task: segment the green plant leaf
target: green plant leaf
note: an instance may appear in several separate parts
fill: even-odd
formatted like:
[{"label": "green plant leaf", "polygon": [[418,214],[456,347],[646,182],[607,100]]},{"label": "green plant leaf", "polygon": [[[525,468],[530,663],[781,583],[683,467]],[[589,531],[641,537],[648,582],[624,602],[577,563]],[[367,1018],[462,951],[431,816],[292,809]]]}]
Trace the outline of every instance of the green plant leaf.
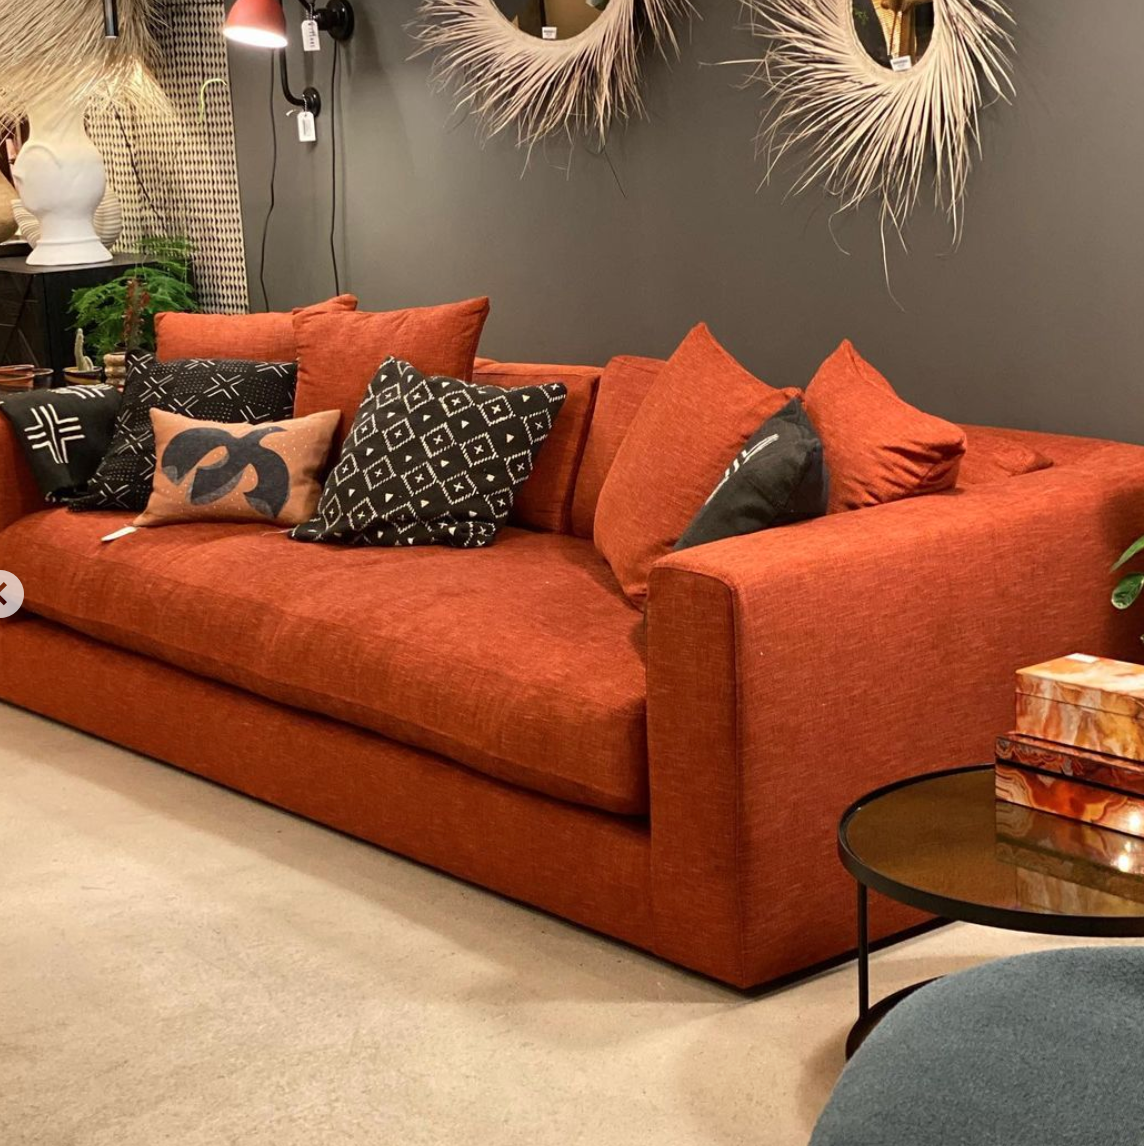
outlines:
[{"label": "green plant leaf", "polygon": [[197,312],[199,308],[189,262],[193,248],[189,241],[182,237],[146,236],[139,243],[139,256],[150,261],[129,269],[113,280],[73,292],[71,302],[75,326],[84,328],[92,354],[101,356],[121,347],[125,336],[125,321],[131,281],[138,281],[148,299],[147,304],[139,308],[138,321],[131,324],[130,336],[135,348],[155,349],[154,316],[161,311]]},{"label": "green plant leaf", "polygon": [[1141,537],[1130,546],[1115,563],[1112,567],[1111,571],[1115,571],[1122,567],[1125,563],[1144,550],[1144,537]]},{"label": "green plant leaf", "polygon": [[1134,573],[1123,578],[1114,589],[1111,599],[1113,605],[1119,609],[1127,609],[1137,600],[1144,588],[1144,573]]}]

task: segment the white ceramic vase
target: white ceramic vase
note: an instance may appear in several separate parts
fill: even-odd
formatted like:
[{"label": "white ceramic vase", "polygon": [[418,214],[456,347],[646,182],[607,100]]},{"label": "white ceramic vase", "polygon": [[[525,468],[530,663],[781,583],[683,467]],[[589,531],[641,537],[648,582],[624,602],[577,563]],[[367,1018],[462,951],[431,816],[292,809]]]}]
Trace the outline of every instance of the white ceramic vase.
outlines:
[{"label": "white ceramic vase", "polygon": [[[98,238],[108,249],[112,248],[121,236],[123,229],[123,216],[122,203],[109,188],[94,215],[93,224]],[[12,201],[11,211],[18,228],[20,238],[34,248],[38,245],[41,239],[41,226],[35,216],[17,198]],[[3,234],[3,188],[0,184],[0,234]]]},{"label": "white ceramic vase", "polygon": [[28,258],[29,265],[54,266],[107,262],[113,257],[96,233],[93,220],[107,187],[102,158],[85,131],[83,107],[64,104],[49,106],[32,105],[29,109],[29,135],[13,167],[13,178],[22,203],[38,220],[42,231],[38,244]]}]

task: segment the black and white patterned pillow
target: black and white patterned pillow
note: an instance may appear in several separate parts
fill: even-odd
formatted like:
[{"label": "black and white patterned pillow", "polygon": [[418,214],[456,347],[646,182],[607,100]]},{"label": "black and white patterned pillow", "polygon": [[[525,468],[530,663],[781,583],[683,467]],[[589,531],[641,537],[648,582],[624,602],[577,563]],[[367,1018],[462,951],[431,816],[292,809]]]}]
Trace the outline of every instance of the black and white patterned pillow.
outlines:
[{"label": "black and white patterned pillow", "polygon": [[409,364],[390,357],[378,370],[354,419],[339,460],[327,480],[314,519],[294,529],[291,536],[298,540],[377,546],[437,544],[471,549],[490,545],[512,509],[515,492],[532,473],[537,453],[549,434],[567,394],[561,382],[511,389],[478,385],[446,377],[426,377]]},{"label": "black and white patterned pillow", "polygon": [[69,500],[83,492],[109,447],[121,404],[121,394],[111,385],[96,384],[32,390],[25,393],[0,396],[0,411],[13,425],[40,490],[48,500],[58,502]]},{"label": "black and white patterned pillow", "polygon": [[72,509],[118,509],[140,512],[146,507],[151,491],[155,465],[155,447],[150,411],[159,408],[203,421],[257,423],[282,420],[292,417],[297,364],[227,360],[188,359],[161,362],[148,353],[131,358],[123,398],[111,443],[88,487],[85,496],[70,503]]}]

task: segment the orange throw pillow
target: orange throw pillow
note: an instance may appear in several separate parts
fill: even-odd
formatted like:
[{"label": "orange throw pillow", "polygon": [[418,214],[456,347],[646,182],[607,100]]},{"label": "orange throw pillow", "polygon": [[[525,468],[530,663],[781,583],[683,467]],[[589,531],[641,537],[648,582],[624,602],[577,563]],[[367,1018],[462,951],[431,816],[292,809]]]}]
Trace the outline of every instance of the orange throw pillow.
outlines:
[{"label": "orange throw pillow", "polygon": [[966,448],[966,435],[959,426],[918,410],[897,396],[889,382],[863,358],[847,340],[819,368],[806,393],[806,410],[821,439],[830,476],[829,513],[867,507],[952,488],[957,482],[959,467]]},{"label": "orange throw pillow", "polygon": [[294,317],[294,332],[298,349],[299,369],[294,412],[299,417],[321,410],[337,408],[343,413],[338,438],[344,440],[369,384],[383,362],[390,356],[409,363],[425,376],[443,376],[471,382],[476,352],[490,306],[487,296],[457,303],[387,312],[369,312],[318,314],[304,312]]},{"label": "orange throw pillow", "polygon": [[339,416],[338,411],[326,411],[301,419],[255,424],[201,421],[158,409],[151,409],[156,451],[156,467],[149,504],[133,524],[142,527],[197,521],[254,521],[285,526],[301,525],[314,514],[321,492],[320,476],[330,453]]},{"label": "orange throw pillow", "polygon": [[572,531],[575,536],[592,539],[594,530],[594,520],[600,492],[619,449],[641,404],[666,364],[665,360],[630,356],[618,356],[611,359],[600,378],[595,406],[576,484],[572,513]]},{"label": "orange throw pillow", "polygon": [[600,493],[594,523],[594,541],[632,602],[642,608],[646,601],[649,573],[654,562],[669,553],[714,489],[728,465],[762,423],[800,393],[796,390],[776,390],[755,378],[720,346],[704,323],[691,331],[659,374],[639,408],[609,470]]},{"label": "orange throw pillow", "polygon": [[155,317],[156,357],[161,361],[200,358],[212,358],[274,362],[294,362],[297,358],[293,328],[293,316],[300,313],[321,313],[356,310],[359,300],[348,293],[307,308],[298,308],[288,313],[268,313],[233,315],[162,312]]}]

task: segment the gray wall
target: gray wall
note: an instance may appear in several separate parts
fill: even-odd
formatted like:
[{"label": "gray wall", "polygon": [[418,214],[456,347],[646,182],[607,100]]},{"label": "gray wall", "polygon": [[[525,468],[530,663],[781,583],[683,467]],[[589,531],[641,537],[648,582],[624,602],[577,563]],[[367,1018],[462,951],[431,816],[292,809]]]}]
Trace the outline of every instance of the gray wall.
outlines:
[{"label": "gray wall", "polygon": [[[1144,125],[1144,5],[1138,0],[1107,0],[1091,7],[1055,0],[1012,0],[1019,24],[1018,100],[985,112],[982,161],[972,179],[965,241],[950,252],[947,231],[926,203],[910,229],[911,256],[891,256],[896,306],[883,283],[876,217],[868,212],[835,226],[843,254],[828,231],[829,204],[814,196],[783,202],[784,182],[756,191],[760,171],[752,156],[760,93],[735,87],[744,69],[703,65],[757,54],[757,43],[739,29],[737,0],[702,0],[680,61],[648,60],[646,94],[651,119],[615,132],[608,148],[624,193],[605,160],[587,152],[553,145],[524,172],[522,155],[506,140],[480,145],[471,122],[452,115],[450,99],[427,88],[427,60],[408,60],[412,45],[404,29],[417,0],[359,0],[360,32],[342,61],[341,136],[342,282],[374,310],[489,294],[493,304],[482,351],[514,360],[602,362],[615,353],[668,354],[690,326],[702,318],[748,367],[773,385],[803,385],[842,336],[850,337],[908,399],[954,419],[1144,440]],[[278,98],[281,146],[277,211],[271,225],[267,277],[272,309],[332,294],[329,253],[329,116],[319,121],[326,138],[314,149],[299,144]],[[230,53],[252,297],[260,302],[257,267],[269,172],[268,60],[247,49]],[[309,62],[327,98],[332,52]]]}]

